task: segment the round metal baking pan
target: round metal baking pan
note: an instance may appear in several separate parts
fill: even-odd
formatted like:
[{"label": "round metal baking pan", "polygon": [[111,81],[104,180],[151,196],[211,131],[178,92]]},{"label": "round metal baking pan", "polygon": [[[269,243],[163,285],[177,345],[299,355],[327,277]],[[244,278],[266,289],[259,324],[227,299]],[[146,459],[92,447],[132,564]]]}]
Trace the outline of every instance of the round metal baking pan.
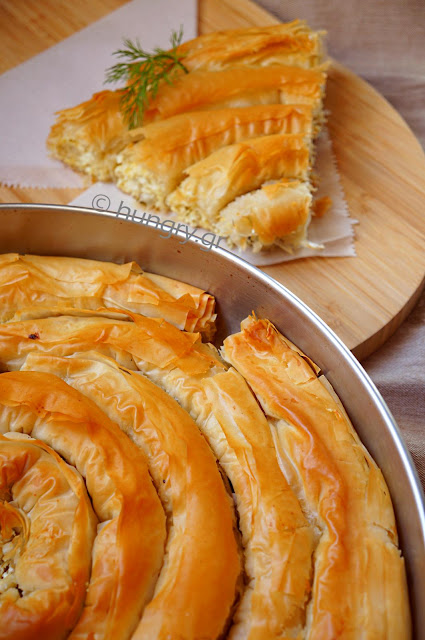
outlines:
[{"label": "round metal baking pan", "polygon": [[166,238],[164,233],[151,226],[104,215],[89,209],[51,205],[0,205],[0,253],[13,252],[84,257],[118,262],[134,260],[147,270],[182,280],[205,289],[217,298],[219,319],[216,341],[217,346],[227,334],[238,331],[240,321],[254,310],[258,316],[269,318],[281,331],[319,365],[342,401],[360,437],[382,470],[390,489],[396,515],[401,547],[406,563],[413,617],[415,638],[425,638],[425,508],[423,492],[412,461],[402,440],[397,425],[376,388],[359,363],[333,332],[301,301],[289,291],[259,270],[221,248],[207,250],[194,240],[188,240],[183,234]]}]

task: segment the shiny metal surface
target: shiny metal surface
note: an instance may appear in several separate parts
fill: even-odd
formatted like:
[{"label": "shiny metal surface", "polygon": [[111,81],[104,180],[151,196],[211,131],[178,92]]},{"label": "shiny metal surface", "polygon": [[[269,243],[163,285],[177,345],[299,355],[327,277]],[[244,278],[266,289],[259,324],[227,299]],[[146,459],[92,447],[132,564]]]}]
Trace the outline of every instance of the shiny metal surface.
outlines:
[{"label": "shiny metal surface", "polygon": [[120,262],[134,259],[147,270],[183,280],[208,290],[217,297],[219,318],[217,345],[227,333],[239,331],[239,322],[253,310],[260,316],[268,318],[320,366],[340,397],[360,437],[383,471],[391,492],[396,514],[401,546],[406,562],[416,638],[425,638],[425,520],[424,495],[411,459],[401,438],[396,424],[378,391],[358,362],[333,332],[302,302],[282,286],[262,272],[220,248],[204,252],[193,240],[183,244],[184,236],[160,237],[161,232],[148,226],[98,214],[89,209],[48,205],[0,205],[0,251],[86,257]]}]

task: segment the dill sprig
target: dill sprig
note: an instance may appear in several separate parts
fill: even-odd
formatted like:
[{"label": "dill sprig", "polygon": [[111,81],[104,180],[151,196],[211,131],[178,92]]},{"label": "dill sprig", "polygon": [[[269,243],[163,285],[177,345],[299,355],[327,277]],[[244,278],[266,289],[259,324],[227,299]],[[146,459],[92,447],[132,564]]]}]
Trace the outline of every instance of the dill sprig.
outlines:
[{"label": "dill sprig", "polygon": [[181,43],[183,35],[183,30],[181,26],[178,32],[173,31],[170,38],[171,50],[164,50],[158,47],[154,49],[153,53],[145,52],[137,39],[134,43],[131,39],[123,39],[124,48],[117,50],[112,54],[123,60],[106,70],[106,83],[110,83],[125,80],[127,85],[121,91],[120,106],[125,120],[130,129],[135,128],[142,125],[145,110],[150,100],[154,99],[162,82],[172,83],[179,71],[189,72],[182,62],[183,55],[177,53],[177,48]]}]

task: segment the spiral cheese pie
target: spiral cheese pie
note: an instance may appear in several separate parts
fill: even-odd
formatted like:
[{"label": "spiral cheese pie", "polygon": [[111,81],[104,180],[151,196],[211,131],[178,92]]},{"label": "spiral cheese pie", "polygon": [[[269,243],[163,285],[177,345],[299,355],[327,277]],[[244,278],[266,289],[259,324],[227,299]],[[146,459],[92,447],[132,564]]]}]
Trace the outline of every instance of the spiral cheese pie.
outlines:
[{"label": "spiral cheese pie", "polygon": [[[249,318],[242,323],[242,332],[225,339],[223,350],[227,365],[213,346],[201,342],[198,334],[183,332],[165,321],[128,312],[114,313],[98,310],[94,316],[74,308],[73,314],[0,324],[0,364],[5,369],[26,369],[17,373],[0,375],[21,405],[19,429],[30,432],[21,420],[27,410],[23,381],[48,376],[51,389],[68,388],[101,413],[109,424],[118,424],[128,445],[145,457],[167,517],[167,539],[164,562],[150,602],[146,602],[133,638],[230,638],[234,640],[361,638],[409,639],[410,624],[404,563],[400,556],[392,506],[383,476],[360,442],[339,402],[314,365],[266,321]],[[196,422],[233,489],[240,531],[244,581],[239,576],[238,544],[233,533],[229,504],[212,455],[187,414]],[[34,433],[48,444],[53,442],[43,424]]]},{"label": "spiral cheese pie", "polygon": [[[282,627],[297,631],[303,626],[305,603],[308,597],[313,536],[296,498],[279,469],[267,423],[245,382],[235,371],[225,371],[214,352],[200,344],[183,357],[182,369],[173,361],[169,362],[170,379],[164,374],[162,382],[165,388],[171,389],[184,407],[193,414],[232,483],[239,509],[239,521],[247,559],[246,568],[249,584],[235,615],[230,637],[274,637]],[[44,330],[49,321],[43,319],[38,326],[40,337],[34,344],[37,354],[31,349],[25,357],[23,348],[16,347],[23,357],[20,367],[56,373],[97,402],[110,415],[111,398],[117,403],[122,385],[137,387],[137,378],[113,374],[99,363],[107,362],[99,356],[79,353],[75,358],[57,358],[50,354],[64,351],[62,344],[54,346],[51,334]],[[134,325],[131,337],[124,322],[104,325],[99,319],[96,333],[90,338],[99,344],[102,331],[109,334],[101,348],[114,345],[117,349],[138,350],[134,357],[152,358],[143,347],[147,340],[147,324],[144,329]],[[228,554],[220,550],[226,542],[222,532],[219,540],[215,540],[212,566],[208,565],[208,587],[203,587],[203,603],[207,602],[207,593],[216,583],[223,597],[225,586],[234,587],[230,569],[232,565],[226,558],[227,580],[216,581],[221,567],[220,559]],[[217,505],[213,507],[212,496],[206,504],[202,522],[195,527],[186,543],[192,545],[198,532],[205,539],[198,545],[204,550],[215,530],[213,510],[221,514]],[[74,347],[80,351],[91,348],[90,342],[84,343],[84,319],[72,318]],[[126,423],[125,411],[129,405],[134,413],[136,402],[127,391],[125,404],[119,402],[112,417],[121,424]],[[162,408],[160,390],[152,392],[152,383],[144,382],[155,405]],[[162,447],[168,458],[177,450],[175,437],[170,440],[171,453],[162,435]],[[201,477],[208,471],[198,452],[197,457]],[[150,608],[155,602],[155,598],[142,618],[141,629],[149,622]],[[180,547],[179,555],[184,554],[185,542],[180,538],[174,542]],[[67,342],[66,327],[62,324],[58,329]],[[133,417],[134,433],[143,433]],[[151,439],[154,428],[148,423],[145,427]],[[169,571],[172,566],[174,549],[170,548]],[[262,547],[269,549],[266,555],[255,550]],[[207,536],[204,529],[207,520],[211,531]],[[173,330],[170,325],[165,332],[164,338]],[[184,609],[195,614],[194,604],[189,608]],[[202,575],[202,564],[197,571],[199,579]],[[204,611],[202,615],[205,624],[208,613]],[[195,497],[200,489],[192,488]],[[295,546],[296,558],[291,556]],[[197,449],[192,444],[193,456]],[[270,591],[276,592],[270,600]],[[182,637],[200,637],[186,634]],[[167,617],[173,621],[172,612]],[[183,461],[187,455],[183,449]],[[195,480],[194,471],[189,474]],[[255,481],[251,476],[255,471]]]},{"label": "spiral cheese pie", "polygon": [[[102,91],[76,107],[60,111],[47,140],[47,145],[52,155],[95,179],[116,181],[118,187],[144,204],[165,211],[178,212],[179,218],[189,224],[198,224],[229,239],[230,244],[259,251],[275,244],[290,252],[307,244],[307,231],[314,208],[312,204],[310,177],[314,158],[313,143],[324,121],[323,103],[327,68],[323,44],[323,32],[313,31],[302,20],[285,24],[219,32],[201,36],[178,46],[177,51],[186,70],[175,68],[172,77],[161,82],[148,96],[140,126],[130,130],[121,112],[121,99],[126,97],[126,87],[113,91]],[[286,162],[276,168],[272,151],[261,154],[261,164],[251,163],[244,176],[243,189],[234,187],[235,176],[228,163],[235,145],[247,142],[253,138],[277,134],[303,135],[308,153],[302,173],[287,172]],[[298,226],[294,226],[294,210],[299,211],[300,190],[288,189],[272,199],[265,197],[269,180],[282,181],[289,177],[300,179],[302,191],[309,191],[302,203],[308,214],[298,217]],[[235,215],[223,210],[227,205],[238,208],[246,203],[236,200],[245,193],[261,199],[260,209],[253,210],[248,202],[250,213],[233,225]],[[204,163],[209,163],[210,169],[207,180],[204,174]],[[215,198],[223,189],[227,198]],[[220,214],[225,224],[216,224]],[[205,198],[210,206],[205,208]]]},{"label": "spiral cheese pie", "polygon": [[[213,455],[190,416],[167,394],[147,379],[117,365],[115,361],[96,352],[78,353],[68,358],[61,358],[48,354],[39,354],[33,351],[28,356],[22,369],[53,373],[96,403],[131,439],[145,453],[151,474],[168,518],[168,541],[161,573],[151,602],[147,605],[133,637],[143,639],[174,637],[195,638],[202,637],[217,638],[229,624],[241,570],[235,536],[231,505]],[[193,598],[193,590],[202,590],[202,599]]]}]

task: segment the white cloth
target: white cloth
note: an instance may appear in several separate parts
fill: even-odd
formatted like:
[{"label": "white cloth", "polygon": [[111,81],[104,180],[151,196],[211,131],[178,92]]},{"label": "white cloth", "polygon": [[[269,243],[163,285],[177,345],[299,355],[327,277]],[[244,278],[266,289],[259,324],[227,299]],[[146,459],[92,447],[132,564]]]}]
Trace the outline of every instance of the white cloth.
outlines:
[{"label": "white cloth", "polygon": [[143,0],[133,0],[127,4],[43,52],[0,76],[0,182],[7,186],[38,187],[84,187],[84,182],[79,175],[56,160],[48,156],[46,148],[46,138],[55,119],[54,113],[62,108],[70,107],[90,98],[93,93],[112,86],[103,84],[106,69],[118,61],[111,53],[122,47],[123,37],[140,40],[145,49],[151,50],[156,46],[168,48],[171,31],[183,23],[185,40],[195,37],[197,29],[197,15],[196,0],[156,0],[150,3]]}]

